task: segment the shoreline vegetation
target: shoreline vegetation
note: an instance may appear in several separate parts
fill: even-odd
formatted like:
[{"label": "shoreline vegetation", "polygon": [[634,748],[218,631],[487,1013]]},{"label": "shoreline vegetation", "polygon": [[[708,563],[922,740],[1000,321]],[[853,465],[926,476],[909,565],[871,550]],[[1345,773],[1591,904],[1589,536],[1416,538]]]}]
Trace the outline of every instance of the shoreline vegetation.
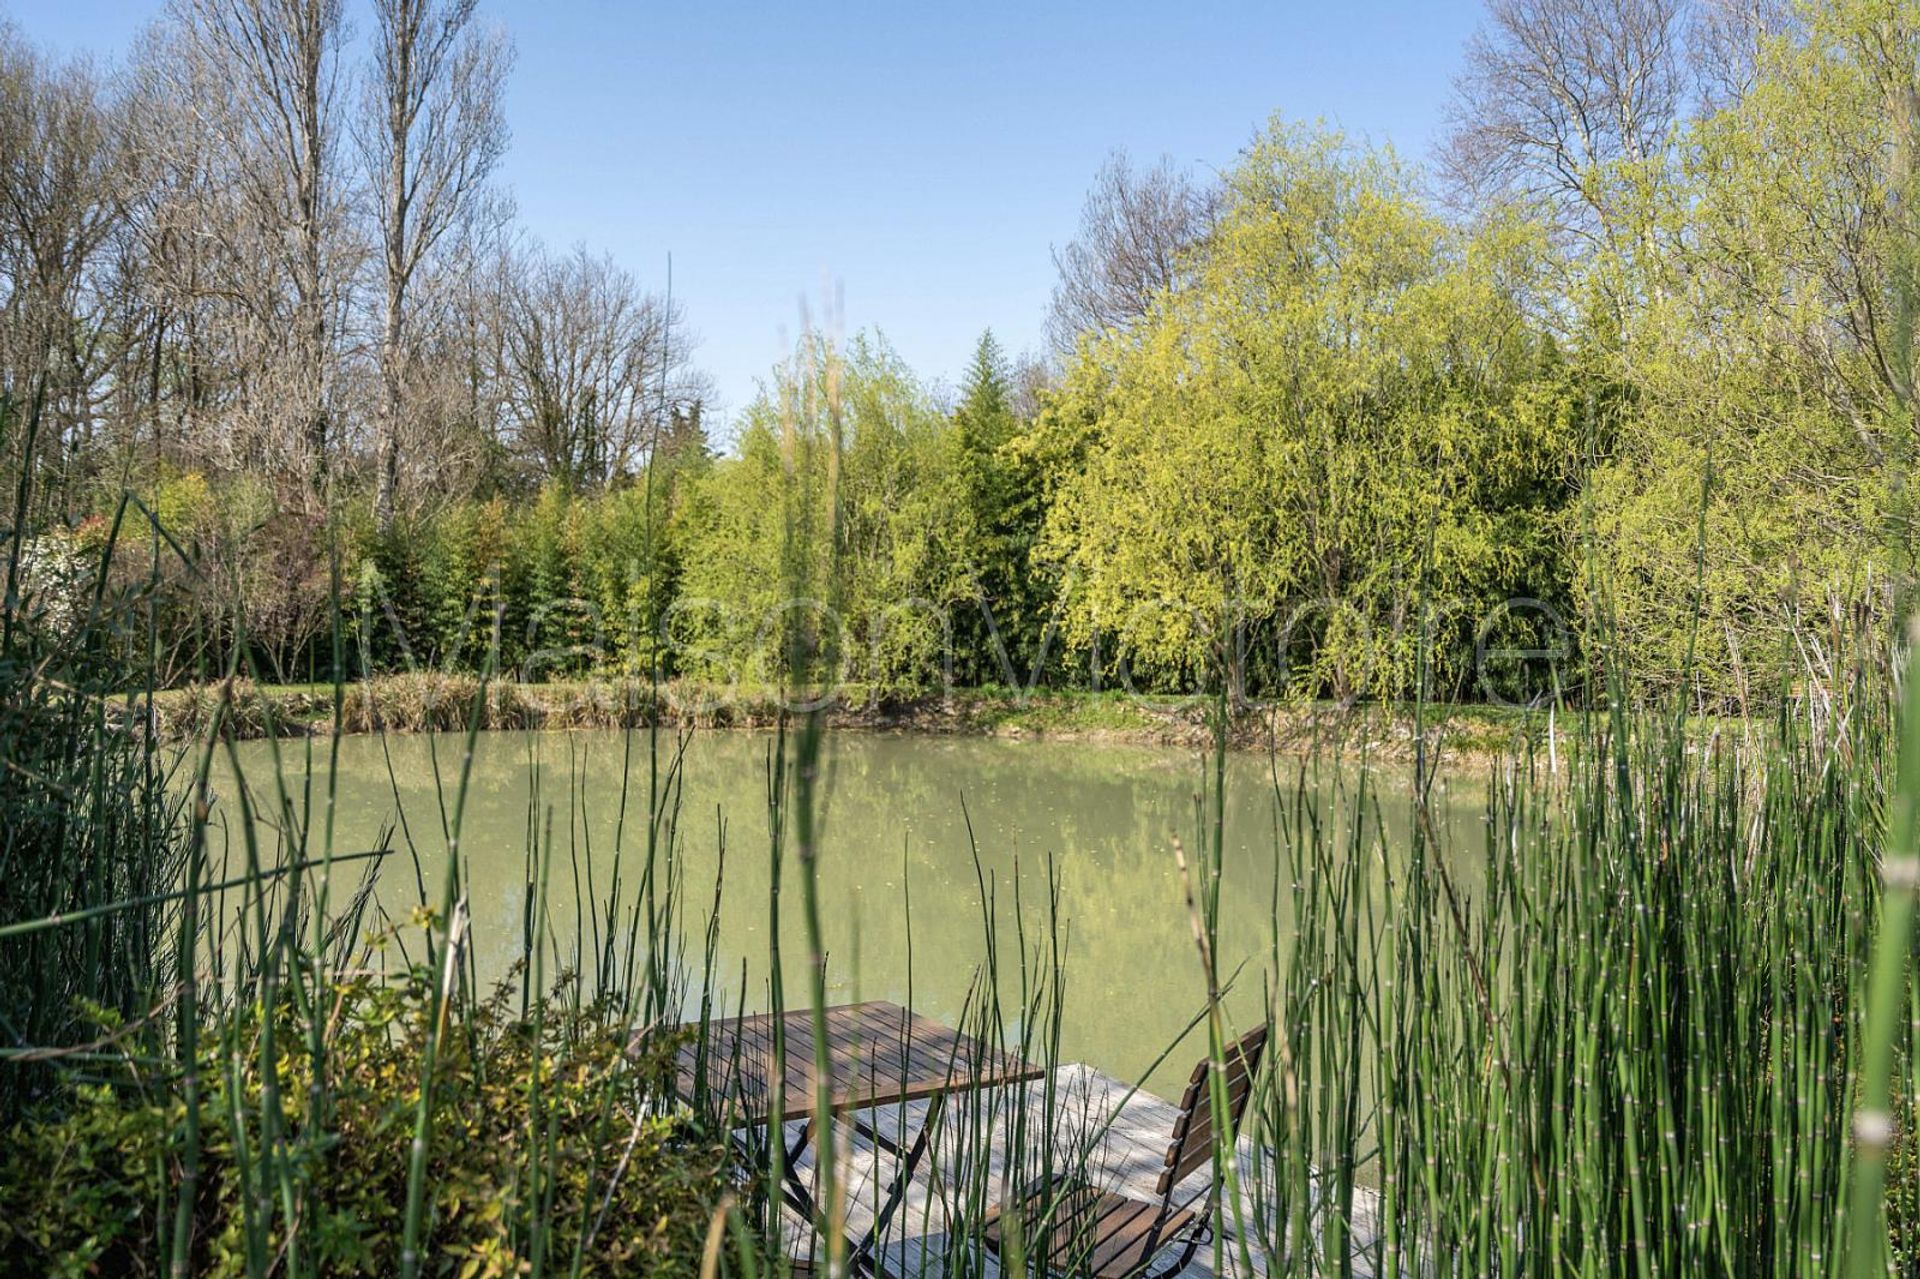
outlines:
[{"label": "shoreline vegetation", "polygon": [[[1208,749],[1214,744],[1213,698],[1075,690],[955,689],[943,694],[887,695],[857,684],[837,689],[823,711],[832,730]],[[1546,745],[1549,732],[1564,746],[1575,714],[1562,714],[1550,731],[1548,712],[1475,703],[1422,708],[1400,703],[1297,702],[1246,706],[1230,716],[1226,747],[1302,758],[1336,751],[1390,763],[1411,761],[1416,752],[1415,715],[1424,723],[1428,756],[1481,763]],[[605,678],[542,682],[490,681],[477,713],[481,732],[669,727],[708,730],[773,730],[781,722],[782,698],[774,688],[730,690],[684,680],[655,690],[633,680]],[[374,733],[463,732],[471,726],[482,681],[471,675],[388,675],[343,685],[340,728],[347,735]],[[334,731],[335,693],[331,684],[273,685],[237,680],[222,728],[236,739],[324,737]],[[185,743],[204,735],[219,700],[219,684],[197,684],[152,693],[152,721],[160,741]]]},{"label": "shoreline vegetation", "polygon": [[[1903,902],[1883,895],[1882,850],[1909,846],[1920,807],[1920,664],[1900,681],[1885,662],[1851,670],[1811,716],[1782,715],[1754,744],[1611,698],[1609,711],[1567,717],[1563,785],[1518,766],[1488,789],[1484,852],[1457,845],[1426,813],[1423,781],[1365,769],[1330,794],[1277,782],[1273,852],[1283,883],[1253,945],[1278,1057],[1254,1077],[1245,1125],[1209,1136],[1220,1167],[1243,1139],[1257,1156],[1212,1206],[1213,1270],[1291,1276],[1564,1272],[1600,1279],[1637,1251],[1648,1273],[1876,1276],[1920,1258],[1916,1053],[1899,1014],[1915,1005]],[[520,960],[490,994],[474,970],[474,930],[499,925],[453,857],[440,891],[396,868],[377,900],[375,860],[351,880],[333,844],[334,783],[313,795],[288,757],[269,768],[284,843],[247,848],[248,876],[221,882],[211,868],[206,804],[137,816],[165,794],[154,735],[100,732],[96,698],[1,662],[33,694],[6,729],[26,767],[0,778],[8,809],[50,821],[81,778],[107,777],[66,861],[92,870],[29,900],[27,918],[0,926],[1,971],[42,985],[10,996],[48,1020],[15,1061],[0,1171],[0,1267],[107,1273],[274,1274],[283,1247],[306,1274],[510,1275],[581,1259],[578,1272],[789,1279],[794,1226],[813,1273],[838,1270],[843,1211],[782,1223],[779,1142],[726,1148],[728,1098],[683,1093],[661,1064],[743,1005],[760,958],[723,953],[713,921],[734,884],[690,873],[676,752],[655,731],[631,763],[635,820],[584,869],[570,841],[585,798],[577,776],[532,779]],[[900,911],[978,910],[981,955],[958,1028],[1055,1073],[1070,982],[1059,864],[948,899],[902,894]],[[938,1121],[932,1142],[953,1225],[925,1274],[981,1274],[988,1209],[1102,1167],[1101,1128],[1081,1136],[1067,1098],[1043,1098],[1037,1115],[972,1093]],[[766,1004],[819,1017],[826,1003],[817,862],[844,846],[816,839],[820,761],[828,715],[786,716],[770,752],[765,849],[749,834],[737,853],[769,860]],[[1220,718],[1190,842],[1173,837],[1194,936],[1192,999],[1213,1061],[1243,1032],[1220,999],[1222,897],[1245,889],[1224,860],[1226,722]],[[198,785],[249,706],[295,708],[295,690],[247,691],[201,728]],[[469,774],[442,777],[446,830],[398,832],[407,853],[462,848]],[[78,951],[110,924],[138,981],[97,995]],[[479,684],[453,679],[421,704],[465,709],[465,760],[489,718]],[[860,1154],[823,1124],[822,1178],[852,1175]],[[122,1168],[77,1197],[64,1167]],[[187,882],[126,897],[115,856],[152,883]],[[1420,818],[1396,840],[1381,807],[1405,800]],[[778,928],[783,890],[805,902],[804,929]],[[783,956],[805,956],[808,989],[782,988]],[[57,847],[61,832],[34,826],[16,856]],[[896,1220],[886,1246],[900,1249],[926,1224]],[[275,873],[289,850],[307,850],[294,875]],[[130,832],[158,846],[112,848]]]},{"label": "shoreline vegetation", "polygon": [[[1130,1158],[1048,1081],[1036,1112],[982,1087],[927,1106],[911,1146],[836,1111],[829,992],[935,1002],[965,1039],[1058,1076],[1070,1017],[1107,1017],[1142,1041],[1138,989],[1103,970],[1096,939],[1165,965],[1187,1050],[1205,1040],[1209,1107],[1177,1140],[1204,1151],[1219,1193],[1192,1202],[1214,1276],[1884,1277],[1920,1273],[1920,649],[1914,423],[1920,419],[1920,0],[1819,0],[1795,7],[1497,1],[1469,49],[1439,173],[1331,129],[1274,118],[1211,178],[1110,168],[1063,253],[1051,354],[1011,359],[988,330],[953,388],[828,308],[724,423],[677,303],[592,251],[541,248],[495,196],[507,54],[463,1],[179,0],[111,76],[0,29],[0,153],[39,162],[0,165],[0,493],[10,491],[0,641],[0,1274],[399,1279],[848,1279],[848,1203],[909,1180],[920,1148],[942,1212],[878,1222],[888,1274],[927,1279],[1095,1272],[1083,1207]],[[931,874],[869,877],[844,894],[823,871],[876,858],[833,822],[832,733],[859,729],[1180,744],[1206,763],[1182,817],[1115,852],[1162,865],[1176,946],[1142,946],[1138,919],[1090,857],[1030,855],[1048,831],[1001,835],[953,797],[970,846]],[[336,821],[349,772],[304,749],[236,751],[237,738],[430,729],[431,812],[350,843]],[[763,795],[696,812],[672,725],[767,727]],[[482,730],[628,726],[613,784],[527,744],[523,787],[487,789],[474,746]],[[1228,840],[1229,750],[1267,746],[1362,767],[1270,769],[1260,882]],[[1436,770],[1510,749],[1476,794],[1484,821],[1436,821]],[[806,1086],[743,1127],[745,1081],[789,1079],[788,1013],[811,1022]],[[858,927],[885,910],[909,943],[883,972]],[[775,1014],[750,1060],[714,1027],[760,1009]],[[1214,691],[1207,698],[977,687],[1094,688],[1124,669],[1132,687]],[[968,944],[932,963],[911,937],[937,920]],[[1273,1049],[1234,1078],[1228,1048],[1260,1027]],[[1570,152],[1565,103],[1592,103],[1591,132]],[[481,800],[514,804],[504,842],[480,823]],[[784,704],[778,689],[837,690],[834,704]],[[1554,714],[1455,703],[1477,691]]]}]

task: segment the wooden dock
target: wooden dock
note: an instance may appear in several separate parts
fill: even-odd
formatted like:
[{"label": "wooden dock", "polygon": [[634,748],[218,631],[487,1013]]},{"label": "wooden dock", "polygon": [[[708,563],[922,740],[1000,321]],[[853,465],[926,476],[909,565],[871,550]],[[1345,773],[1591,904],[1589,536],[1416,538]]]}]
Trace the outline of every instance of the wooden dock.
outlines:
[{"label": "wooden dock", "polygon": [[[938,1126],[928,1157],[913,1180],[880,1248],[886,1273],[896,1276],[939,1276],[957,1239],[978,1230],[967,1218],[983,1204],[999,1203],[1004,1182],[1006,1134],[1017,1122],[1010,1103],[1020,1104],[1029,1130],[1037,1131],[1047,1115],[1047,1080],[1015,1088],[984,1134],[950,1131],[947,1121]],[[1100,1188],[1151,1200],[1179,1111],[1173,1103],[1129,1086],[1086,1065],[1061,1066],[1051,1078],[1053,1128],[1060,1160],[1082,1168]],[[897,1166],[894,1157],[841,1124],[835,1144],[840,1183],[846,1195],[849,1233],[865,1231],[874,1219],[873,1207]],[[915,1101],[870,1112],[874,1127],[890,1140],[913,1136],[925,1117],[927,1102]],[[1356,1205],[1353,1229],[1356,1274],[1370,1275],[1373,1201],[1370,1195]],[[1241,1240],[1232,1236],[1233,1211],[1228,1207],[1223,1274],[1240,1275]],[[1182,1275],[1205,1279],[1215,1276],[1216,1247],[1209,1242]],[[804,1225],[788,1214],[789,1253],[803,1258],[809,1253]],[[1243,1141],[1240,1150],[1243,1182],[1258,1175],[1253,1149]],[[1180,1192],[1204,1192],[1211,1169],[1202,1169],[1180,1185]],[[1247,1241],[1255,1275],[1267,1269],[1258,1237]],[[801,1126],[795,1122],[786,1128],[789,1145],[795,1144]],[[799,1163],[812,1176],[812,1152]],[[1243,1195],[1242,1211],[1251,1215],[1250,1196]],[[986,1279],[997,1279],[990,1258]]]}]

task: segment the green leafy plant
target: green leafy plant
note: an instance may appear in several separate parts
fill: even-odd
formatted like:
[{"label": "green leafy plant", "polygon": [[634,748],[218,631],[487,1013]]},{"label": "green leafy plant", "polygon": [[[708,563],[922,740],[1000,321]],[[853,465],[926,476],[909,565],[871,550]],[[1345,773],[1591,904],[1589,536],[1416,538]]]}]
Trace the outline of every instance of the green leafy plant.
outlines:
[{"label": "green leafy plant", "polygon": [[[516,1008],[517,987],[503,986],[478,1006],[448,1010],[454,1024],[434,1064],[434,1140],[428,1155],[433,1233],[421,1273],[462,1279],[523,1274],[536,1258],[563,1270],[578,1257],[581,1275],[694,1275],[714,1203],[732,1178],[726,1147],[662,1100],[676,1037],[652,1034],[631,1042],[605,1008],[553,1002],[524,1014]],[[292,1174],[307,1191],[300,1223],[309,1265],[320,1275],[391,1276],[398,1268],[408,1151],[420,1081],[430,976],[419,971],[395,982],[361,976],[333,989],[321,1009],[330,1029],[324,1082],[312,1078],[308,1058],[296,1050],[262,1061],[258,1008],[241,1007],[206,1028],[198,1066],[205,1078],[234,1080],[202,1102],[201,1192],[194,1206],[192,1255],[196,1275],[246,1275],[246,1243],[261,1147],[264,1070],[278,1071],[278,1133],[293,1155]],[[0,1271],[66,1275],[163,1273],[155,1252],[184,1122],[182,1101],[128,1062],[115,1083],[74,1080],[62,1094],[13,1126],[0,1147]],[[306,1132],[309,1087],[322,1088],[327,1125],[324,1135]],[[290,1003],[277,1010],[283,1044],[298,1045],[299,1012]]]}]

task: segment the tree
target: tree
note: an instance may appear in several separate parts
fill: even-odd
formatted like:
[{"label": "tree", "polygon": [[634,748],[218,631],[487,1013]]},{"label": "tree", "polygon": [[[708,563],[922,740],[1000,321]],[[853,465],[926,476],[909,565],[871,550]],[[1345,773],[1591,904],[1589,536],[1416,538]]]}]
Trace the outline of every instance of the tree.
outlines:
[{"label": "tree", "polygon": [[1053,256],[1058,276],[1048,318],[1048,335],[1057,353],[1070,354],[1081,336],[1126,327],[1145,315],[1154,297],[1177,281],[1182,256],[1206,235],[1213,208],[1213,194],[1194,183],[1167,158],[1137,174],[1124,152],[1114,152],[1101,167],[1086,198],[1077,237]]},{"label": "tree", "polygon": [[115,104],[87,64],[51,65],[0,25],[0,391],[21,403],[42,402],[42,455],[63,464],[90,443],[99,396],[120,353],[112,315],[118,301],[110,255],[125,220],[126,158]]},{"label": "tree", "polygon": [[129,294],[138,318],[128,327],[140,334],[126,386],[139,389],[137,407],[129,405],[128,438],[144,428],[148,441],[147,460],[152,465],[207,463],[229,452],[233,436],[218,410],[246,367],[266,364],[264,325],[249,321],[250,301],[274,293],[273,265],[250,251],[254,239],[221,159],[223,126],[198,100],[192,41],[176,20],[151,27],[137,43],[126,74],[128,151],[140,161],[129,199]]},{"label": "tree", "polygon": [[705,397],[705,385],[687,363],[692,340],[675,306],[643,291],[628,272],[582,248],[558,258],[537,250],[514,258],[507,267],[500,345],[511,427],[523,455],[545,476],[573,489],[589,489],[637,473],[672,412]]},{"label": "tree", "polygon": [[1909,0],[1844,0],[1812,10],[1759,47],[1746,92],[1690,129],[1667,220],[1671,227],[1655,300],[1635,322],[1621,375],[1633,393],[1620,412],[1615,450],[1589,480],[1595,535],[1607,574],[1581,584],[1588,614],[1613,618],[1617,645],[1637,668],[1663,683],[1687,673],[1712,701],[1768,697],[1831,644],[1835,616],[1886,611],[1892,581],[1913,578],[1916,542],[1906,490],[1919,434],[1911,346],[1915,300],[1914,134],[1920,93],[1920,7]]},{"label": "tree", "polygon": [[991,457],[1012,437],[1016,423],[1012,408],[1011,374],[1006,360],[992,330],[983,331],[962,382],[960,402],[954,413],[954,423],[962,450],[975,457]]},{"label": "tree", "polygon": [[967,520],[961,555],[972,598],[957,601],[955,624],[957,667],[964,682],[983,684],[1028,677],[1043,653],[1047,597],[1029,562],[1042,511],[1031,468],[1011,446],[1022,425],[1014,409],[1015,377],[990,329],[982,334],[962,384],[962,398],[953,415],[953,437],[960,494]]},{"label": "tree", "polygon": [[1769,40],[1784,35],[1796,24],[1796,11],[1800,6],[1793,0],[1695,0],[1685,42],[1700,104],[1709,113],[1736,104],[1754,87]]},{"label": "tree", "polygon": [[1507,199],[1535,203],[1546,211],[1556,232],[1577,254],[1618,246],[1620,169],[1632,170],[1659,157],[1682,114],[1686,91],[1686,68],[1681,43],[1686,21],[1686,0],[1488,0],[1488,22],[1468,43],[1465,68],[1456,80],[1451,132],[1439,155],[1443,179],[1457,201],[1476,206]]},{"label": "tree", "polygon": [[227,261],[250,274],[223,292],[262,341],[255,367],[249,370],[249,411],[272,422],[289,417],[292,435],[273,444],[301,459],[315,482],[324,477],[330,440],[336,339],[352,270],[351,254],[343,249],[348,207],[338,166],[337,107],[342,16],[341,0],[177,0],[182,103],[208,125],[194,137],[216,147],[215,182],[227,216],[205,229],[229,237]]},{"label": "tree", "polygon": [[475,0],[375,0],[376,27],[372,74],[367,82],[359,138],[361,156],[376,197],[383,287],[379,344],[381,395],[375,421],[375,516],[382,530],[392,522],[399,472],[400,436],[409,368],[411,292],[418,271],[452,228],[478,211],[485,181],[506,148],[507,132],[500,101],[510,56],[503,37],[473,31]]},{"label": "tree", "polygon": [[390,485],[394,519],[418,515],[470,495],[495,493],[515,485],[514,467],[501,445],[509,436],[502,346],[504,283],[498,274],[499,240],[507,228],[500,207],[490,200],[461,219],[409,284],[405,341],[399,362],[401,414],[390,450],[383,459],[379,447],[379,420],[388,393],[383,374],[375,403],[374,494],[376,523],[381,484]]},{"label": "tree", "polygon": [[884,690],[922,689],[942,678],[948,651],[947,608],[961,591],[953,539],[963,518],[945,420],[932,398],[879,335],[859,335],[844,350],[809,332],[744,412],[734,454],[700,470],[685,514],[683,595],[668,621],[682,668],[711,677],[774,681],[790,674],[788,641],[796,627],[812,628],[843,676],[870,681]]},{"label": "tree", "polygon": [[1016,418],[1029,422],[1038,415],[1044,400],[1055,384],[1055,370],[1047,358],[1031,350],[1024,350],[1013,361],[1009,376],[1010,390],[1010,406]]},{"label": "tree", "polygon": [[[1355,149],[1339,136],[1274,124],[1228,174],[1223,209],[1189,286],[1160,296],[1135,332],[1086,346],[1036,429],[1033,450],[1074,460],[1054,492],[1042,552],[1062,575],[1065,631],[1077,648],[1118,655],[1134,672],[1167,682],[1227,670],[1243,683],[1258,649],[1270,677],[1302,693],[1391,694],[1408,688],[1428,620],[1416,608],[1422,597],[1467,610],[1540,589],[1529,577],[1552,559],[1557,513],[1569,496],[1567,400],[1525,318],[1542,246],[1523,224],[1493,224],[1468,237],[1419,205],[1410,175],[1389,155]],[[1442,611],[1440,642],[1469,634],[1473,615]],[[1457,649],[1442,643],[1443,676],[1460,674]]]}]

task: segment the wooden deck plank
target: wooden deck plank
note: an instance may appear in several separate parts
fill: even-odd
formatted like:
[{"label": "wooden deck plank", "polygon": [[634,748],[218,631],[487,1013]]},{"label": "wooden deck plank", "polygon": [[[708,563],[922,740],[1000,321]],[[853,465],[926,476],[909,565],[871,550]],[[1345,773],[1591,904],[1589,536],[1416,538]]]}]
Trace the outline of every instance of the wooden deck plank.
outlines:
[{"label": "wooden deck plank", "polygon": [[[854,1109],[845,1094],[857,1087],[868,1122],[894,1140],[909,1139],[925,1124],[930,1098],[950,1088],[949,1072],[973,1083],[1014,1082],[1001,1057],[969,1059],[971,1039],[889,1004],[837,1009],[830,1023],[838,1111]],[[1020,1085],[998,1095],[1037,1128],[1042,1122],[1045,1089],[1056,1093],[1055,1136],[1061,1140],[1108,1125],[1086,1164],[1101,1192],[1155,1204],[1158,1179],[1175,1171],[1165,1162],[1181,1107],[1145,1093],[1083,1066],[1063,1066],[1048,1080],[1025,1062]],[[949,1123],[907,1190],[881,1248],[892,1274],[939,1279],[941,1251],[956,1234],[972,1234],[982,1223],[958,1220],[966,1210],[958,1196],[963,1167],[986,1168],[985,1204],[999,1203],[1008,1173],[1005,1144],[1016,1115],[1004,1107],[979,1139],[987,1148],[972,1148]],[[836,1145],[837,1174],[848,1191],[849,1229],[856,1233],[868,1228],[899,1163],[894,1156],[848,1133]],[[812,1110],[812,1041],[806,1028],[790,1045],[786,1134],[791,1142]],[[1370,1275],[1375,1241],[1376,1199],[1362,1190],[1349,1223],[1361,1275]],[[773,1019],[758,1013],[742,1020],[743,1064],[771,1072]],[[1211,1275],[1211,1248],[1203,1248],[1183,1279],[1257,1279],[1264,1265],[1256,1250],[1254,1275],[1235,1274],[1238,1243],[1227,1241],[1228,1275]],[[895,1080],[908,1086],[886,1095],[869,1064],[876,1047],[899,1065]],[[1210,1159],[1176,1182],[1174,1203],[1205,1187],[1211,1173]],[[1272,1172],[1243,1140],[1237,1153],[1244,1180],[1258,1168],[1270,1179]],[[1101,1251],[1108,1259],[1125,1259],[1125,1239],[1118,1228]],[[1128,1218],[1121,1226],[1142,1236],[1152,1220]],[[803,1249],[804,1225],[790,1221],[796,1251]],[[844,1077],[856,1058],[862,1065],[859,1080]],[[1198,1140],[1202,1122],[1197,1112],[1188,1135]],[[1229,1090],[1238,1092],[1238,1073],[1229,1067]],[[798,1162],[811,1171],[815,1154],[811,1149]],[[691,1078],[692,1058],[682,1057],[683,1077]],[[980,1279],[999,1279],[992,1262]],[[856,1031],[851,1048],[841,1032]]]},{"label": "wooden deck plank", "polygon": [[[1136,1199],[1153,1201],[1170,1130],[1180,1111],[1174,1103],[1141,1091],[1127,1099],[1128,1085],[1084,1066],[1068,1065],[1054,1072],[1062,1126],[1075,1122],[1092,1127],[1113,1119],[1088,1168],[1102,1190]],[[951,1236],[982,1228],[955,1220],[961,1210],[953,1182],[960,1153],[945,1143],[937,1147],[912,1183],[883,1248],[891,1273],[918,1279],[941,1279],[940,1255]],[[890,1177],[895,1164],[890,1157],[865,1148],[850,1153],[842,1142],[838,1157],[850,1194],[850,1227],[862,1230],[872,1221],[869,1179]],[[1359,1191],[1351,1225],[1357,1276],[1369,1277],[1375,1241],[1375,1198],[1370,1192]],[[1216,1276],[1210,1268],[1212,1249],[1204,1246],[1182,1279],[1259,1279],[1265,1264],[1256,1247],[1254,1275],[1236,1274],[1238,1243],[1228,1239],[1228,1274]],[[999,1204],[1004,1191],[1006,1123],[994,1125],[988,1204]],[[1036,1125],[1040,1121],[1044,1082],[1030,1082],[1012,1094]],[[1259,1163],[1250,1144],[1242,1140],[1238,1153],[1243,1183],[1249,1183]],[[1203,1169],[1177,1184],[1175,1202],[1204,1187],[1211,1169]],[[906,1129],[917,1132],[926,1102],[909,1102]],[[999,1279],[989,1258],[989,1269],[978,1279]],[[1252,1214],[1251,1202],[1243,1198],[1242,1211]],[[933,1191],[937,1174],[942,1193]]]},{"label": "wooden deck plank", "polygon": [[[1026,1082],[1041,1077],[1043,1071],[888,1001],[873,1001],[824,1009],[822,1018],[832,1110],[839,1112],[929,1098],[948,1092]],[[785,1084],[780,1119],[793,1120],[812,1114],[817,1086],[817,1064],[812,1014],[804,1010],[785,1013],[780,1028],[785,1034],[786,1068],[780,1081],[774,1080],[773,1017],[767,1013],[710,1022],[706,1084],[717,1093],[733,1090],[737,1108],[747,1122],[763,1122],[772,1110],[776,1082]],[[699,1083],[696,1055],[684,1049],[677,1063],[682,1095],[692,1096]],[[726,1069],[730,1060],[741,1063],[736,1071]]]}]

